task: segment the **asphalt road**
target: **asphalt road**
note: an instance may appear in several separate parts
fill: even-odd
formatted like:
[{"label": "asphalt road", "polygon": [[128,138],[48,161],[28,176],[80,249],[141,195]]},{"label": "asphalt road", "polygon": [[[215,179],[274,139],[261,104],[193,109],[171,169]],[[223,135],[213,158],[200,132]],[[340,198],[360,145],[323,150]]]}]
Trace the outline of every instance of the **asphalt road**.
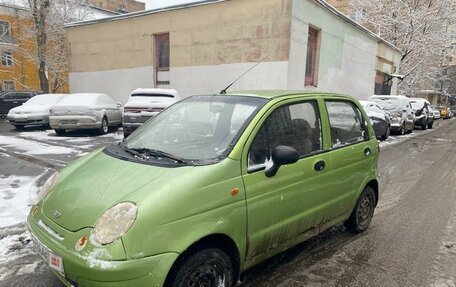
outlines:
[{"label": "asphalt road", "polygon": [[[381,198],[370,227],[365,233],[354,235],[349,233],[341,226],[337,226],[310,240],[272,258],[246,272],[243,277],[242,287],[293,286],[419,286],[456,287],[456,119],[439,121],[436,129],[429,131],[415,130],[413,134],[405,137],[394,137],[382,145],[379,162]],[[24,226],[20,224],[0,231],[0,241],[12,241],[6,251],[0,249],[0,286],[27,286],[58,287],[62,286],[49,272],[32,250]],[[75,157],[83,155],[86,151],[119,139],[118,134],[102,138],[77,134],[71,139],[63,141],[48,133],[51,139],[30,137],[20,132],[19,137],[38,140],[43,144],[58,144],[64,147],[70,147],[75,151],[62,154],[39,154],[30,158],[23,152],[12,149],[5,150],[0,137],[0,175],[35,175],[50,167],[45,164],[50,163],[57,168]],[[18,136],[13,130],[0,123],[0,136]],[[78,139],[88,137],[89,146]]]}]

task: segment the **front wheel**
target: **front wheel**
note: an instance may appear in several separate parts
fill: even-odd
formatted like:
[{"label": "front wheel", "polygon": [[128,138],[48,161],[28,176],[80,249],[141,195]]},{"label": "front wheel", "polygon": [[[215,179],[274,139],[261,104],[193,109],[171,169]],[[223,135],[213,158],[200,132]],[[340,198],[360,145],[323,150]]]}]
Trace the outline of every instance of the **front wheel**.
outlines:
[{"label": "front wheel", "polygon": [[165,286],[174,287],[191,287],[195,286],[216,287],[232,287],[234,284],[234,271],[232,263],[228,255],[223,251],[217,248],[206,248],[198,251],[188,256],[184,256],[179,263],[174,274],[170,274],[170,282]]},{"label": "front wheel", "polygon": [[391,133],[390,127],[389,125],[386,129],[385,134],[381,136],[382,140],[384,140],[388,139]]},{"label": "front wheel", "polygon": [[355,233],[359,233],[365,231],[368,227],[373,217],[375,207],[376,197],[373,189],[368,186],[364,190],[358,200],[348,220],[344,222],[345,227],[350,231]]},{"label": "front wheel", "polygon": [[59,136],[65,135],[65,129],[55,129],[55,131],[54,129],[55,133]]},{"label": "front wheel", "polygon": [[433,127],[433,122],[430,123],[426,126],[430,129],[434,128]]},{"label": "front wheel", "polygon": [[23,125],[14,125],[14,127],[18,130],[24,130],[25,128],[25,126]]}]

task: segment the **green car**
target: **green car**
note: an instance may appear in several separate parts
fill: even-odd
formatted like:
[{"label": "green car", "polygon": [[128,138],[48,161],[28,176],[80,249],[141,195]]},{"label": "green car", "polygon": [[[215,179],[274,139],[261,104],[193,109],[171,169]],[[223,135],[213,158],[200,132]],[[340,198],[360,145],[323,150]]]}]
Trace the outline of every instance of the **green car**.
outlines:
[{"label": "green car", "polygon": [[143,125],[122,142],[88,154],[51,176],[42,189],[36,204],[32,207],[28,220],[34,246],[55,274],[68,286],[167,286],[171,287],[194,286],[204,287],[233,286],[246,269],[341,222],[352,232],[362,232],[368,227],[378,200],[378,142],[368,118],[357,100],[349,96],[297,91],[246,91],[227,94],[191,97],[173,105]]}]

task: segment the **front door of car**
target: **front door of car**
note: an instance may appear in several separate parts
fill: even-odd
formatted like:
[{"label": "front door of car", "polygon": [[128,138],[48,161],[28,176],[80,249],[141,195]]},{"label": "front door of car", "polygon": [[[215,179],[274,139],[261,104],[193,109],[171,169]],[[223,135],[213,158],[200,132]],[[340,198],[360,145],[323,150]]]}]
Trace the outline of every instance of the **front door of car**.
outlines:
[{"label": "front door of car", "polygon": [[[324,204],[323,199],[330,181],[330,158],[328,153],[323,153],[322,142],[323,137],[319,110],[316,100],[283,105],[270,111],[268,117],[263,122],[259,123],[246,145],[243,155],[243,176],[246,192],[249,248],[247,254],[247,259],[251,259],[267,251],[283,244],[288,240],[320,224],[324,215],[320,212]],[[267,177],[264,171],[272,165],[271,152],[278,145],[290,146],[296,150],[300,158],[296,163],[282,166],[274,176]]]},{"label": "front door of car", "polygon": [[367,119],[364,119],[360,110],[353,102],[344,100],[326,100],[325,103],[327,110],[330,126],[332,151],[330,152],[331,158],[331,192],[327,194],[326,200],[331,203],[327,205],[327,212],[331,214],[331,217],[338,217],[350,213],[356,201],[356,197],[362,186],[372,171],[372,162],[376,160],[374,156],[376,145],[376,140],[371,140],[367,126]]}]

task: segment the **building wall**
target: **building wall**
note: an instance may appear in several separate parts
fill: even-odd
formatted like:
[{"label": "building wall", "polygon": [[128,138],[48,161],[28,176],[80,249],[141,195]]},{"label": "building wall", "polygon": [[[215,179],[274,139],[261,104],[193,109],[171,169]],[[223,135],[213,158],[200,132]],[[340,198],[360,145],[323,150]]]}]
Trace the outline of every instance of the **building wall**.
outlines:
[{"label": "building wall", "polygon": [[[70,86],[72,91],[87,91],[108,93],[120,101],[126,101],[130,91],[140,87],[153,87],[155,83],[154,78],[154,34],[170,32],[170,87],[178,90],[184,97],[196,94],[218,92],[256,63],[268,55],[268,58],[233,86],[233,89],[276,88],[287,88],[287,69],[288,61],[291,6],[291,0],[231,0],[226,2],[216,3],[120,20],[68,28],[68,39],[71,47],[70,68]],[[93,71],[102,78],[111,77],[112,81],[107,85],[99,86],[93,79]],[[113,87],[112,82],[123,83]],[[145,72],[148,76],[138,75]]]},{"label": "building wall", "polygon": [[[139,87],[155,87],[154,35],[169,32],[170,36],[170,69],[166,74],[170,81],[169,87],[177,89],[184,98],[194,94],[217,93],[260,60],[267,58],[233,85],[231,89],[305,89],[327,91],[350,94],[363,100],[374,93],[375,80],[380,40],[353,26],[312,0],[231,0],[206,5],[121,19],[113,21],[104,21],[69,27],[67,33],[71,49],[70,66],[70,86],[72,92],[100,92],[109,94],[121,102],[125,102],[131,91]],[[307,49],[307,38],[309,26],[320,28],[320,51],[317,87],[304,86]],[[399,59],[400,53],[385,45],[387,59],[392,55],[393,62]]]},{"label": "building wall", "polygon": [[[350,94],[364,100],[373,94],[375,85],[378,41],[345,21],[335,16],[329,10],[323,9],[316,1],[294,0],[293,5],[290,61],[289,62],[289,88],[306,89],[313,89],[334,92]],[[307,36],[309,25],[320,30],[320,54],[318,72],[318,82],[317,87],[305,87],[304,83],[307,42]]]},{"label": "building wall", "polygon": [[[14,81],[15,83],[16,90],[28,90],[39,91],[40,87],[37,66],[27,57],[25,57],[23,51],[28,54],[31,54],[35,49],[35,44],[27,38],[25,30],[29,27],[33,27],[33,22],[30,18],[27,11],[9,6],[0,5],[0,21],[5,21],[10,24],[11,32],[11,39],[4,41],[0,40],[0,90],[3,89],[3,85],[4,81]],[[13,51],[13,66],[6,66],[2,65],[1,58],[3,51]]]}]

